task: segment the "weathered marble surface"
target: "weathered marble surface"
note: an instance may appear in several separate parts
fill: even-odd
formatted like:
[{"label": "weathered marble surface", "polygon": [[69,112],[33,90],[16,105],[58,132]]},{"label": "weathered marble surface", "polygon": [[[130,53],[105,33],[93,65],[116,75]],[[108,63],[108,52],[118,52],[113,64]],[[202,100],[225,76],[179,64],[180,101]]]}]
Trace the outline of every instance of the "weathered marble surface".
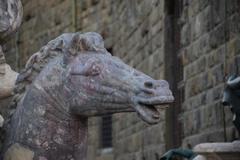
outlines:
[{"label": "weathered marble surface", "polygon": [[205,157],[201,155],[197,155],[193,160],[207,160],[206,157]]},{"label": "weathered marble surface", "polygon": [[[16,78],[18,73],[17,73],[11,69],[11,67],[7,64],[6,63],[4,54],[2,50],[1,44],[5,41],[7,40],[7,38],[19,28],[21,23],[23,11],[22,9],[22,5],[20,0],[0,0],[0,100],[4,99],[12,95],[13,90]],[[4,120],[1,114],[0,116],[0,127],[2,127]]]},{"label": "weathered marble surface", "polygon": [[7,64],[6,63],[4,55],[0,44],[0,100],[8,97],[13,95],[13,91],[15,84],[15,83],[18,73],[17,73],[11,69],[11,67]]},{"label": "weathered marble surface", "polygon": [[6,63],[3,51],[2,52],[2,48],[0,44],[0,74],[5,74],[5,65],[4,64]]},{"label": "weathered marble surface", "polygon": [[198,153],[204,153],[209,152],[207,153],[223,152],[238,152],[240,155],[240,141],[235,141],[233,142],[225,142],[219,143],[221,142],[215,143],[204,143],[197,145],[194,147],[194,151]]},{"label": "weathered marble surface", "polygon": [[15,84],[15,82],[17,78],[18,73],[16,73],[16,72],[12,70],[10,66],[6,64],[3,65],[3,66],[5,69],[5,73],[3,74],[0,73],[0,100],[8,97],[13,95],[13,91]]},{"label": "weathered marble surface", "polygon": [[[9,97],[13,95],[13,92],[18,73],[17,73],[11,69],[11,67],[7,64],[6,64],[4,55],[2,51],[1,44],[0,46],[0,102],[1,100],[0,109],[2,115],[3,111],[4,113],[6,109],[5,107],[9,106],[7,105],[9,104],[5,105],[2,102],[3,99],[4,101]],[[3,116],[1,115],[0,116],[0,129],[3,126],[4,120]]]},{"label": "weathered marble surface", "polygon": [[[171,103],[174,99],[170,90],[167,82],[163,80],[155,80],[141,72],[136,70],[122,62],[120,59],[111,55],[104,47],[104,43],[102,37],[96,33],[91,32],[83,34],[75,33],[67,33],[51,41],[38,52],[33,55],[26,64],[26,68],[18,75],[13,103],[17,106],[7,130],[7,135],[3,152],[5,155],[4,160],[7,160],[7,155],[16,154],[24,154],[15,150],[13,146],[25,146],[19,148],[29,153],[33,153],[33,159],[56,160],[65,160],[69,159],[82,160],[86,160],[87,140],[87,121],[88,117],[123,112],[137,112],[141,119],[150,124],[155,124],[160,121],[161,115],[157,108],[163,104]],[[29,159],[30,155],[21,159]]]},{"label": "weathered marble surface", "polygon": [[8,36],[15,32],[19,27],[21,23],[23,13],[21,1],[19,0],[0,0],[0,41],[4,40]]},{"label": "weathered marble surface", "polygon": [[239,160],[240,154],[240,141],[235,141],[233,142],[229,142],[223,143],[225,142],[219,143],[203,143],[195,146],[193,151],[199,154],[207,159],[213,159],[230,160]]}]

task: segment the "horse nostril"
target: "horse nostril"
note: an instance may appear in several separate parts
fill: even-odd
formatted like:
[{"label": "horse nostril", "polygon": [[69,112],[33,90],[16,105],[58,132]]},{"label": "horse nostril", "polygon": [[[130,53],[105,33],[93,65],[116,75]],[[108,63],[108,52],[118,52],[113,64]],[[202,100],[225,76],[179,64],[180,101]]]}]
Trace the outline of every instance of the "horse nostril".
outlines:
[{"label": "horse nostril", "polygon": [[147,82],[144,82],[144,86],[148,88],[153,88],[153,82],[149,81],[145,81]]}]

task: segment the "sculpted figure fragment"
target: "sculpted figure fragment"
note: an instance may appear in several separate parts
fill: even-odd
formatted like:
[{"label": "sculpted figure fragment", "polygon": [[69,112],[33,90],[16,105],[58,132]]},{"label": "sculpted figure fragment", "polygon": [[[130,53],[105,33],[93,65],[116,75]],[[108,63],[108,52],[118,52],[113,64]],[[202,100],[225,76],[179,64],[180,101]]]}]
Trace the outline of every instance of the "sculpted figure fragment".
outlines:
[{"label": "sculpted figure fragment", "polygon": [[38,160],[42,159],[47,160],[86,160],[87,138],[87,121],[88,117],[121,112],[137,112],[141,119],[150,124],[157,124],[161,118],[156,106],[159,105],[171,103],[174,99],[170,90],[167,82],[163,80],[155,80],[141,72],[134,69],[124,63],[116,57],[112,56],[104,47],[104,43],[102,37],[96,33],[90,32],[85,34],[77,33],[68,33],[61,36],[50,42],[39,51],[32,56],[27,63],[24,71],[20,73],[16,81],[15,96],[13,100],[16,109],[7,128],[7,138],[3,149],[4,160],[13,159],[12,156],[17,154],[25,160],[31,159]]},{"label": "sculpted figure fragment", "polygon": [[21,23],[23,10],[22,9],[22,5],[20,0],[0,0],[0,83],[0,100],[7,97],[11,96],[12,91],[14,87],[14,84],[16,79],[17,73],[11,70],[10,66],[6,64],[5,58],[2,49],[2,43],[7,40],[9,36],[13,34],[19,27]]},{"label": "sculpted figure fragment", "polygon": [[16,31],[16,29],[20,26],[22,18],[23,13],[21,1],[19,0],[0,0],[0,42],[6,40],[6,38]]},{"label": "sculpted figure fragment", "polygon": [[[22,15],[22,5],[20,0],[0,0],[0,100],[5,100],[4,104],[0,104],[0,110],[2,115],[3,110],[5,110],[5,101],[7,105],[7,101],[8,102],[7,98],[11,97],[12,95],[13,90],[15,82],[17,75],[17,73],[11,69],[11,67],[7,64],[6,63],[4,54],[2,48],[2,44],[7,41],[8,37],[18,29],[21,23]],[[0,116],[0,128],[2,127],[4,120],[1,114]],[[1,135],[0,138],[1,140]]]},{"label": "sculpted figure fragment", "polygon": [[239,134],[240,134],[240,77],[237,77],[235,74],[234,76],[230,76],[226,84],[227,84],[225,89],[224,91],[223,98],[222,102],[224,106],[230,106],[230,108],[233,114],[233,123],[237,129]]}]

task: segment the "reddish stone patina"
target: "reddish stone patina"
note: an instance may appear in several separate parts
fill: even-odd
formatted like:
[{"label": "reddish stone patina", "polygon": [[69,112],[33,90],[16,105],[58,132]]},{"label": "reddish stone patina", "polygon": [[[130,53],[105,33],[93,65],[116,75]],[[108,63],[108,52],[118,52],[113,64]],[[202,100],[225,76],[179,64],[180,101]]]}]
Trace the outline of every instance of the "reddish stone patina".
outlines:
[{"label": "reddish stone patina", "polygon": [[85,34],[75,33],[65,34],[50,42],[30,58],[23,72],[19,74],[17,81],[16,92],[14,102],[17,106],[15,111],[11,118],[11,122],[7,131],[7,137],[4,151],[5,155],[5,159],[10,158],[12,153],[19,149],[27,153],[28,159],[41,160],[86,160],[87,138],[87,121],[88,117],[121,112],[137,112],[140,118],[150,124],[156,124],[160,119],[160,114],[156,107],[158,105],[167,104],[173,102],[173,97],[167,82],[163,80],[155,80],[141,72],[134,69],[124,63],[118,58],[113,56],[104,48],[104,44],[102,38],[99,34],[90,32]]}]

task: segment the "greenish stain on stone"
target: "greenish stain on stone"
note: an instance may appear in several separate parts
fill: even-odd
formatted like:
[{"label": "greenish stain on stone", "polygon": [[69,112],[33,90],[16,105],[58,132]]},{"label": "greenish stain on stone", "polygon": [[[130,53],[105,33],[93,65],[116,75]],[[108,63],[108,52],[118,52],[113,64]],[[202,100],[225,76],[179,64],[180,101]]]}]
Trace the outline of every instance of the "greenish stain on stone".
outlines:
[{"label": "greenish stain on stone", "polygon": [[9,147],[6,153],[5,152],[4,160],[33,160],[34,154],[34,152],[24,147],[17,143],[14,144],[10,146],[12,147]]}]

